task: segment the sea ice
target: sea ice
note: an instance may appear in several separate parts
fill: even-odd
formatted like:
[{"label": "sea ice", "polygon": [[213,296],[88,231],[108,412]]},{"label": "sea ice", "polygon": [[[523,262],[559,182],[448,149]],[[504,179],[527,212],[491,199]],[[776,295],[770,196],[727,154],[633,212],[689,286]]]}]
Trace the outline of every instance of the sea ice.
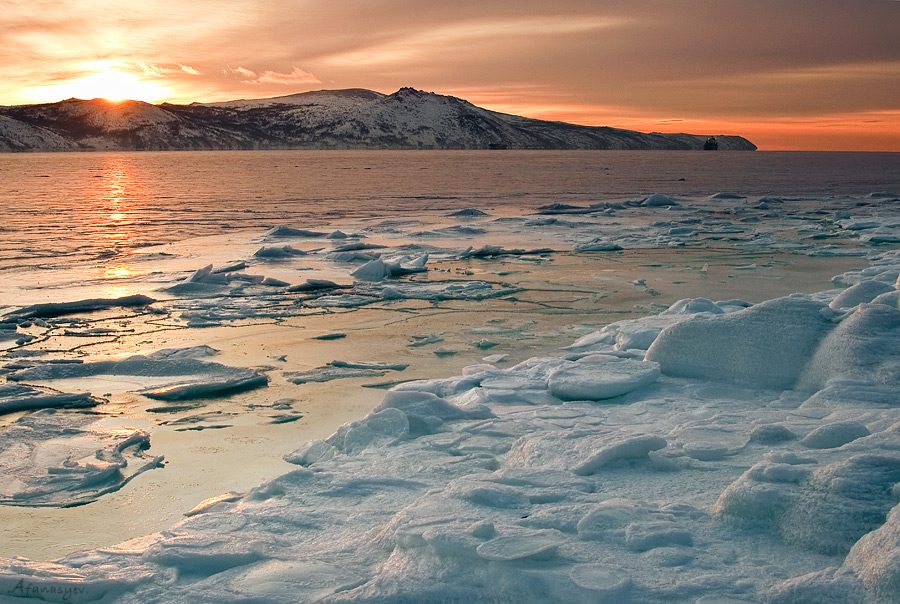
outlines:
[{"label": "sea ice", "polygon": [[24,506],[51,506],[66,507],[88,503],[107,493],[117,490],[139,473],[161,465],[162,457],[149,457],[143,453],[149,446],[149,435],[141,430],[131,429],[104,429],[97,417],[79,413],[47,409],[24,416],[0,432],[0,504]]},{"label": "sea ice", "polygon": [[296,384],[302,384],[312,382],[324,382],[341,379],[352,378],[367,378],[384,376],[387,371],[403,371],[408,365],[374,362],[350,362],[335,360],[327,366],[303,372],[284,372],[285,379]]},{"label": "sea ice", "polygon": [[77,313],[89,312],[118,307],[134,307],[147,306],[157,301],[145,295],[133,295],[116,298],[88,299],[71,302],[42,303],[26,307],[0,317],[2,321],[17,321],[38,317],[45,318]]},{"label": "sea ice", "polygon": [[254,253],[254,257],[261,259],[284,259],[306,255],[306,252],[295,248],[289,245],[277,247],[265,247],[261,248]]},{"label": "sea ice", "polygon": [[547,384],[551,394],[562,400],[599,400],[617,397],[655,382],[660,374],[659,365],[651,361],[643,362],[600,354],[583,357],[577,361],[557,368],[548,375]]},{"label": "sea ice", "polygon": [[[507,369],[479,363],[452,378],[408,381],[391,388],[368,416],[342,425],[332,436],[303,444],[285,458],[297,468],[242,495],[229,494],[197,507],[174,527],[145,539],[68,556],[53,565],[21,559],[0,560],[0,599],[15,596],[136,604],[146,602],[520,602],[725,604],[738,602],[892,604],[900,600],[900,408],[896,394],[900,379],[900,319],[896,290],[900,259],[888,249],[869,248],[870,267],[843,274],[833,283],[844,290],[795,295],[759,303],[685,298],[658,315],[614,323],[582,338],[559,355],[530,358]],[[720,241],[758,251],[797,249],[798,236],[838,235],[873,244],[894,230],[893,221],[821,200],[745,199],[721,193],[710,199],[663,199],[545,207],[546,214],[571,214],[571,221],[512,218],[474,228],[550,230],[564,242],[608,241],[658,249],[687,242]],[[479,300],[519,290],[487,281],[439,279],[441,268],[420,281],[393,278],[425,267],[427,256],[483,266],[494,256],[522,256],[524,251],[497,246],[446,250],[397,248],[376,257],[373,243],[307,253],[303,263],[339,262],[326,272],[342,283],[361,262],[376,261],[373,282],[360,279],[340,293],[334,281],[312,279],[292,292],[264,292],[256,276],[202,269],[186,282],[199,289],[169,306],[208,321],[294,316],[301,309],[356,306],[405,300]],[[14,495],[74,474],[98,478],[102,488],[118,486],[132,471],[109,452],[98,464],[95,451],[119,451],[127,435],[93,436],[74,412],[41,412],[18,419],[0,451],[3,488]],[[17,365],[10,379],[40,382],[68,377],[125,376],[157,388],[180,376],[184,387],[210,393],[210,382],[241,377],[263,386],[264,374],[210,363],[211,349],[194,348],[105,363]],[[318,373],[401,370],[398,363],[336,361]],[[74,492],[46,495],[54,506],[98,495],[82,481]],[[407,354],[451,336],[443,332],[412,337]],[[206,426],[223,417],[211,411],[188,416],[184,426]],[[240,288],[202,300],[205,281],[212,285],[241,283]],[[741,259],[741,280],[764,272],[770,261],[757,258],[754,270]],[[10,383],[9,400],[45,395]],[[608,220],[610,212],[645,221],[640,227]],[[797,204],[804,209],[785,220],[769,217]],[[33,446],[41,463],[19,470]],[[477,337],[516,337],[513,331],[481,331]],[[718,279],[712,258],[699,278]],[[453,229],[440,235],[466,237],[473,231]],[[804,238],[801,254],[822,244]],[[133,432],[135,450],[147,442],[140,432]]]},{"label": "sea ice", "polygon": [[729,381],[766,388],[790,388],[794,386],[821,341],[835,324],[827,306],[808,297],[796,295],[789,297],[768,301],[737,312],[712,316],[697,316],[664,329],[647,351],[646,360],[658,362],[664,374],[687,377]]},{"label": "sea ice", "polygon": [[[88,363],[43,364],[17,371],[8,375],[6,379],[24,382],[87,378],[97,376],[119,376],[138,379],[143,382],[152,384],[138,392],[150,398],[162,400],[175,400],[189,398],[215,396],[223,393],[265,386],[268,382],[268,377],[254,370],[230,367],[216,363],[181,357],[170,354],[162,359],[139,355],[116,361],[100,361]],[[173,382],[172,378],[180,378]]]},{"label": "sea ice", "polygon": [[19,384],[0,383],[0,414],[23,410],[62,407],[68,408],[81,407],[91,407],[97,405],[100,401],[86,393],[69,394],[56,391],[42,390]]},{"label": "sea ice", "polygon": [[327,234],[323,232],[314,231],[283,226],[276,226],[265,233],[265,238],[318,238],[325,237]]}]

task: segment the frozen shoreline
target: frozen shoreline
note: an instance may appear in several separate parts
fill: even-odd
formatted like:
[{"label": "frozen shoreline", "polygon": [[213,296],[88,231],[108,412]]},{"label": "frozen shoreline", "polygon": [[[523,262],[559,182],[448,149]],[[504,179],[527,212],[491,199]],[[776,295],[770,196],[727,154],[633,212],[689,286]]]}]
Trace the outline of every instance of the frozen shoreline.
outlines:
[{"label": "frozen shoreline", "polygon": [[[453,586],[457,599],[496,601],[528,597],[520,590],[565,601],[690,601],[714,595],[740,600],[811,601],[823,597],[876,602],[893,579],[873,575],[872,565],[892,554],[891,522],[843,558],[855,541],[878,525],[849,523],[817,499],[818,482],[833,474],[843,481],[849,502],[867,498],[866,518],[885,514],[895,502],[895,414],[889,394],[896,352],[887,344],[897,305],[887,307],[900,265],[889,251],[868,257],[877,268],[846,275],[839,287],[864,282],[841,300],[836,291],[751,306],[694,301],[664,314],[617,324],[557,358],[529,361],[507,370],[475,364],[459,378],[410,382],[391,391],[379,410],[289,457],[304,466],[231,501],[213,503],[173,528],[132,545],[65,557],[65,572],[83,576],[82,602],[104,596],[122,601],[295,600],[303,588],[308,601],[432,601]],[[657,250],[680,240],[690,255],[692,238],[723,237],[746,258],[768,250],[765,262],[730,265],[731,278],[744,281],[772,269],[772,252],[785,249],[795,226],[779,223],[785,234],[760,236],[757,226],[726,228],[651,219],[666,207],[655,203],[612,210],[633,220],[617,224],[617,241],[628,249],[654,240]],[[490,290],[544,273],[565,282],[568,254],[510,252],[525,230],[490,238],[498,246],[483,260],[457,256],[428,260],[452,271],[462,261],[491,274]],[[451,292],[440,278],[432,286],[409,278],[358,286],[329,300],[329,308],[377,321],[380,312],[423,312],[434,303],[402,292]],[[282,299],[255,291],[250,281],[224,314],[220,295],[176,297],[162,303],[184,319],[218,324],[196,330],[200,338],[250,318],[272,320],[272,305],[262,308],[253,301]],[[810,238],[809,257],[826,252],[831,263],[861,264],[853,239],[889,236],[891,217],[879,216],[871,226],[831,211],[828,230],[846,240],[839,248]],[[553,313],[553,305],[578,310],[559,322],[588,315],[596,294],[547,305],[554,281],[537,297],[534,286],[499,296],[491,312]],[[70,585],[47,578],[55,571],[38,563],[6,562],[0,597],[24,580],[49,588]],[[673,275],[661,286],[650,276],[630,284],[650,305],[641,314],[628,294],[621,297],[631,317],[652,312],[653,287],[677,293],[691,284]],[[527,358],[528,346],[515,347],[523,332],[481,320],[483,340],[497,339],[514,351],[510,365]],[[845,326],[863,322],[862,331],[847,331],[856,352],[816,355],[819,345]],[[683,335],[674,324],[714,326],[730,320],[742,335],[738,346],[714,331]],[[294,243],[303,253],[285,263],[267,264],[265,277],[281,280],[316,250]],[[556,218],[540,223],[534,243],[542,246],[572,228]],[[462,297],[485,288],[466,286],[436,302],[449,308],[473,304]],[[796,537],[787,528],[805,513],[791,507],[799,500],[818,510]],[[451,340],[470,364],[496,351]],[[838,540],[814,528],[821,518],[853,528]],[[693,282],[718,278],[716,260],[691,267]],[[766,360],[778,336],[806,347]],[[881,491],[861,497],[852,473],[863,472]],[[577,401],[583,393],[598,390],[618,396],[609,403]],[[763,208],[715,219],[723,223],[766,214]],[[820,378],[801,377],[793,367],[819,366]],[[887,296],[854,316],[848,309],[879,296]],[[719,198],[716,207],[746,208],[746,202]],[[765,518],[745,517],[751,496]],[[595,238],[565,236],[569,243],[593,244]],[[225,365],[247,367],[226,350]],[[656,341],[664,323],[677,335]],[[663,377],[640,373],[659,362]],[[647,275],[673,268],[641,264]],[[135,385],[107,386],[124,397]],[[787,372],[781,381],[771,379],[773,367]],[[184,283],[204,284],[206,277],[188,276]],[[291,315],[324,322],[324,314],[297,315]],[[746,387],[765,378],[766,391]],[[577,332],[554,336],[571,344]],[[561,207],[554,215],[584,216]],[[108,347],[99,346],[95,355],[108,358]],[[660,570],[676,587],[661,585]],[[728,372],[740,364],[747,375]],[[583,226],[597,228],[595,216]]]}]

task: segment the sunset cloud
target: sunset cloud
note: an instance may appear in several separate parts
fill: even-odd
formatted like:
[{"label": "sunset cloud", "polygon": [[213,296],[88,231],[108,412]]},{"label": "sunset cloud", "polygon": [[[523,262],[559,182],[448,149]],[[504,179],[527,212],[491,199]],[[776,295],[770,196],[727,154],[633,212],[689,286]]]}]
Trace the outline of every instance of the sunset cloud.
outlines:
[{"label": "sunset cloud", "polygon": [[[824,135],[849,138],[849,133],[825,127],[822,116],[845,116],[851,125],[863,116],[882,115],[884,132],[897,132],[896,112],[900,110],[900,58],[900,2],[889,0],[795,0],[668,0],[518,0],[458,0],[452,3],[427,0],[411,5],[405,0],[347,0],[337,3],[315,0],[273,0],[263,3],[246,0],[159,0],[151,4],[127,0],[82,0],[77,3],[49,0],[6,0],[0,27],[0,104],[29,103],[53,86],[92,76],[88,65],[115,64],[115,70],[171,92],[163,100],[182,102],[273,96],[313,89],[363,87],[389,93],[405,85],[463,97],[471,101],[538,117],[624,127],[655,120],[666,127],[705,120],[734,125],[733,131],[747,124],[764,124],[787,131],[785,122],[799,124],[817,145]],[[900,151],[900,138],[853,137],[853,144],[876,138]],[[800,141],[805,134],[792,128],[791,140]]]},{"label": "sunset cloud", "polygon": [[305,71],[298,67],[295,67],[290,73],[281,73],[271,70],[267,70],[260,74],[250,81],[261,84],[268,83],[284,85],[299,84],[317,84],[321,81],[310,73]]}]

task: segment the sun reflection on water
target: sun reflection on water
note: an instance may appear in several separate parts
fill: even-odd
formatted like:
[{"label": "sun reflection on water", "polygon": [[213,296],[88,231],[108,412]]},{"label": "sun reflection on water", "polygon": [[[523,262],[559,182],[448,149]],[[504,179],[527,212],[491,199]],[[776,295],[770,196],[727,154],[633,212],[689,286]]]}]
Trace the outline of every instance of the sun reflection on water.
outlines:
[{"label": "sun reflection on water", "polygon": [[[101,167],[102,178],[98,180],[98,196],[97,221],[100,226],[98,243],[103,249],[100,256],[110,258],[103,268],[103,279],[120,280],[132,278],[139,273],[135,265],[123,256],[123,252],[130,251],[134,246],[134,231],[135,223],[132,206],[140,191],[141,185],[128,158],[121,156],[114,156],[108,158]],[[111,298],[134,294],[133,288],[121,283],[106,287],[105,296]]]},{"label": "sun reflection on water", "polygon": [[112,157],[102,166],[102,186],[101,197],[106,228],[100,233],[109,252],[118,253],[120,248],[132,242],[131,221],[128,214],[130,197],[129,190],[133,185],[134,179],[128,161],[121,157]]},{"label": "sun reflection on water", "polygon": [[127,285],[117,284],[115,285],[109,285],[104,287],[104,298],[119,298],[131,295],[136,293],[136,289]]}]

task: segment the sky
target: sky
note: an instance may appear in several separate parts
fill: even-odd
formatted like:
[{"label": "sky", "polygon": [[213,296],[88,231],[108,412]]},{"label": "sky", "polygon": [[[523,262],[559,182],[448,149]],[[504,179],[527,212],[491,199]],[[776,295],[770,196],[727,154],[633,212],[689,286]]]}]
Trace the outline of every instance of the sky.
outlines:
[{"label": "sky", "polygon": [[0,0],[0,106],[52,102],[68,98],[130,98],[152,102],[204,102],[277,96],[322,89],[365,88],[389,94],[404,86],[460,97],[485,108],[537,118],[648,131],[743,135],[767,150],[839,150],[900,151],[900,0],[395,0]]}]

